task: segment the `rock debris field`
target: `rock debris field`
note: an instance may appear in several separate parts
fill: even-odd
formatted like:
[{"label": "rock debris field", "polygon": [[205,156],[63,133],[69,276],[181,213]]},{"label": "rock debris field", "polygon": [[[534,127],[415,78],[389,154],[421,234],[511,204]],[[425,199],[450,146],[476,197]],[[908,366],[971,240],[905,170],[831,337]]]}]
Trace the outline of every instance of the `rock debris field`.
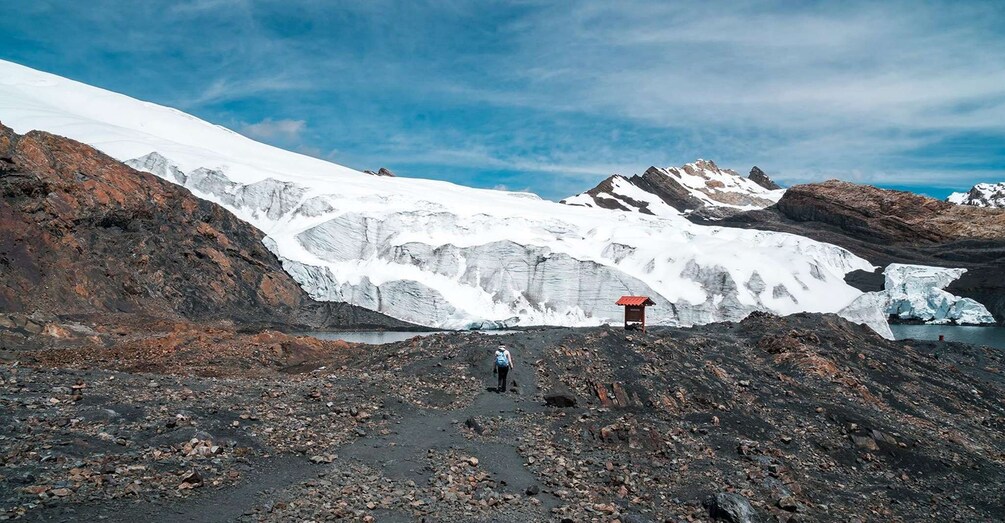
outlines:
[{"label": "rock debris field", "polygon": [[[528,330],[496,337],[470,333],[439,334],[383,346],[357,346],[270,333],[244,334],[222,328],[163,349],[164,332],[138,333],[94,344],[11,343],[0,354],[0,518],[28,521],[592,521],[632,523],[674,521],[999,521],[1005,518],[1005,408],[1002,401],[1002,354],[993,349],[950,343],[885,341],[865,328],[830,315],[796,315],[784,318],[755,313],[743,321],[685,329],[655,328],[645,333],[609,328]],[[516,361],[511,392],[495,393],[491,353],[500,341],[509,345]]]}]

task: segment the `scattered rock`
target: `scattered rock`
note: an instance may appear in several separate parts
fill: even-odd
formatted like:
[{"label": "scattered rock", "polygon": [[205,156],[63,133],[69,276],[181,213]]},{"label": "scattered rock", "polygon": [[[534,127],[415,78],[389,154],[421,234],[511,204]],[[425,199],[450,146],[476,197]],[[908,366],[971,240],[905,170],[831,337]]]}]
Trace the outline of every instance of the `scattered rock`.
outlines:
[{"label": "scattered rock", "polygon": [[719,493],[706,499],[704,505],[708,510],[711,517],[717,520],[724,521],[731,523],[756,523],[756,515],[748,500],[744,496],[734,493]]},{"label": "scattered rock", "polygon": [[181,481],[177,488],[182,490],[196,488],[202,486],[203,480],[198,471],[193,469],[182,475]]},{"label": "scattered rock", "polygon": [[550,406],[562,408],[569,408],[577,406],[577,399],[572,395],[568,393],[552,393],[554,394],[549,394],[544,397],[546,404]]},{"label": "scattered rock", "polygon": [[863,436],[851,435],[850,437],[852,441],[856,447],[871,451],[878,451],[879,448],[876,442],[873,438],[867,436]]},{"label": "scattered rock", "polygon": [[778,507],[788,511],[795,512],[799,506],[797,500],[792,496],[786,496],[779,499],[777,503]]},{"label": "scattered rock", "polygon": [[323,455],[316,455],[311,457],[310,461],[317,463],[329,464],[336,460],[336,456],[332,454],[325,454]]},{"label": "scattered rock", "polygon": [[470,416],[465,422],[465,426],[477,434],[482,435],[486,433],[487,429],[476,419]]}]

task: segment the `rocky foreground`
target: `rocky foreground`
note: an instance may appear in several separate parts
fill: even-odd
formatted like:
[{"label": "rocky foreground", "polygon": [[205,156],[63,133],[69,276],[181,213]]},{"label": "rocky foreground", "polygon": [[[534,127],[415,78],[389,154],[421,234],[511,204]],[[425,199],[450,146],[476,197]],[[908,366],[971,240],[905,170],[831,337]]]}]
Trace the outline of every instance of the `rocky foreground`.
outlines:
[{"label": "rocky foreground", "polygon": [[[0,517],[37,521],[315,521],[341,519],[360,521],[995,521],[1003,518],[1005,470],[1005,416],[1001,351],[949,343],[884,341],[865,329],[832,316],[800,315],[783,318],[756,313],[741,323],[629,333],[613,328],[532,330],[501,336],[461,333],[439,334],[374,348],[268,332],[244,334],[226,326],[152,325],[148,331],[98,333],[99,344],[48,337],[40,346],[6,346],[0,356]],[[495,394],[490,355],[499,341],[511,346],[516,362],[512,392]]]}]

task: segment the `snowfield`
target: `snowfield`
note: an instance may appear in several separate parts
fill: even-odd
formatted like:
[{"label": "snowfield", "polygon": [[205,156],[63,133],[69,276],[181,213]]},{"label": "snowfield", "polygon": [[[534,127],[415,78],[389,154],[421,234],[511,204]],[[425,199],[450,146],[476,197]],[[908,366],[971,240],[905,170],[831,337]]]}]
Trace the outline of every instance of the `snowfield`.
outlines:
[{"label": "snowfield", "polygon": [[[475,189],[439,181],[375,176],[266,145],[176,110],[141,101],[0,60],[0,120],[20,133],[38,129],[77,139],[131,165],[191,189],[195,195],[219,203],[266,233],[266,245],[281,259],[287,271],[316,299],[346,301],[401,319],[442,329],[543,324],[588,325],[620,321],[622,312],[614,303],[622,294],[649,294],[658,305],[649,313],[653,323],[683,325],[740,319],[756,309],[785,314],[803,311],[840,312],[863,294],[842,281],[846,272],[874,267],[841,248],[789,234],[695,225],[674,213],[657,216],[562,205],[522,193]],[[882,330],[886,323],[879,307],[863,307],[861,302],[844,315]]]}]

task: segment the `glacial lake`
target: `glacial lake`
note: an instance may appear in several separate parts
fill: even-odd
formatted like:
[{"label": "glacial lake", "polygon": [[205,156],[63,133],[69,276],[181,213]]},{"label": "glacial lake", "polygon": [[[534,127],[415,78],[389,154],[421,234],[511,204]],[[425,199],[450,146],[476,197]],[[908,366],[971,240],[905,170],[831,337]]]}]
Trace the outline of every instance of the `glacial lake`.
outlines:
[{"label": "glacial lake", "polygon": [[[339,340],[354,343],[359,343],[377,345],[404,341],[412,338],[428,336],[434,334],[452,331],[424,331],[420,332],[410,331],[326,331],[322,332],[308,332],[299,334],[327,340]],[[461,332],[476,332],[491,335],[499,335],[517,332],[513,330],[481,330],[477,331],[457,331]]]},{"label": "glacial lake", "polygon": [[905,325],[891,324],[890,326],[896,339],[938,340],[939,335],[944,335],[946,341],[961,342],[976,345],[983,345],[1005,349],[1005,327],[995,326],[980,327],[976,326],[928,325]]},{"label": "glacial lake", "polygon": [[[985,345],[1005,349],[1005,327],[997,326],[984,327],[941,325],[911,325],[891,324],[891,329],[898,340],[910,339],[927,340],[938,340],[939,334],[944,335],[946,340],[979,345]],[[416,337],[425,336],[450,331],[426,331],[422,332],[408,331],[326,331],[322,332],[307,332],[299,334],[317,338],[375,345],[404,341]],[[477,332],[490,335],[500,335],[518,332],[513,330],[483,330],[479,331],[458,331],[462,332]]]}]

